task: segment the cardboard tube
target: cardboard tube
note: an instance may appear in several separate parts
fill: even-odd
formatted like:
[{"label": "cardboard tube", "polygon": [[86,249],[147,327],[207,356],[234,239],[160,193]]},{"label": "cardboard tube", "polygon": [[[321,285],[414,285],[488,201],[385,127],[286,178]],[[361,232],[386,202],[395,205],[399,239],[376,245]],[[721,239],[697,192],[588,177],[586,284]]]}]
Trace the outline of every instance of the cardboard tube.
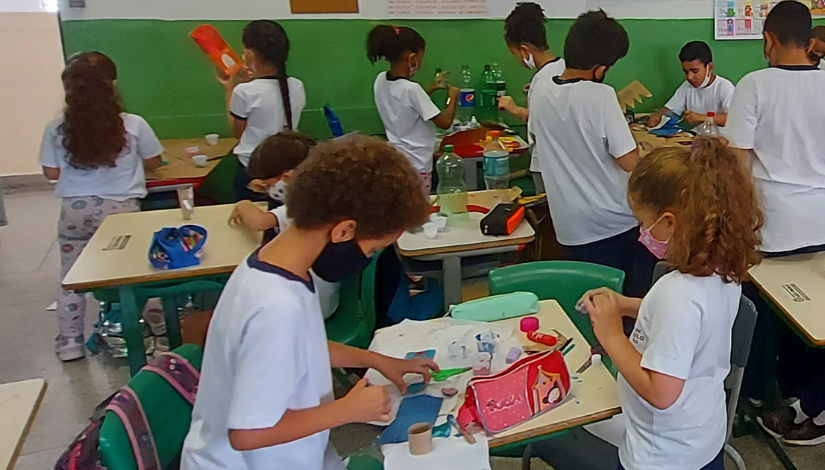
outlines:
[{"label": "cardboard tube", "polygon": [[417,423],[410,426],[408,430],[408,437],[410,453],[412,455],[425,455],[433,451],[432,430],[430,425],[426,423]]}]

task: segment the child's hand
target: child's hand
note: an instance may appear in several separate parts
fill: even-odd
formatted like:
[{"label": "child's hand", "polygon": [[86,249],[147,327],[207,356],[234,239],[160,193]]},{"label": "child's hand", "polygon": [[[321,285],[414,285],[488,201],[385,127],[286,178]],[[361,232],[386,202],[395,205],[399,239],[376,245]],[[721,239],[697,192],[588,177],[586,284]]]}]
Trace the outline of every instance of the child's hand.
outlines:
[{"label": "child's hand", "polygon": [[706,121],[707,116],[697,113],[688,111],[684,114],[683,119],[688,123],[692,125],[697,125],[702,123]]},{"label": "child's hand", "polygon": [[529,92],[530,87],[531,83],[529,82],[524,85],[522,90],[525,95],[527,95]]},{"label": "child's hand", "polygon": [[258,179],[252,179],[247,186],[247,188],[254,192],[263,194],[267,194],[267,186],[262,180]]},{"label": "child's hand", "polygon": [[403,378],[407,373],[419,374],[423,376],[425,385],[430,381],[430,371],[440,372],[440,367],[431,359],[420,358],[407,360],[393,358],[386,356],[381,356],[374,368],[391,381],[398,387],[402,394],[406,394],[407,385]]},{"label": "child's hand", "polygon": [[234,206],[229,218],[228,222],[230,226],[235,226],[239,227],[243,226],[243,219],[242,214],[239,209],[240,202]]},{"label": "child's hand", "polygon": [[508,96],[504,96],[498,99],[498,105],[499,109],[503,110],[511,114],[516,107],[516,105],[512,97]]},{"label": "child's hand", "polygon": [[436,75],[431,85],[430,86],[432,90],[439,89],[444,89],[450,87],[446,77],[449,73],[448,71],[443,71]]},{"label": "child's hand", "polygon": [[219,68],[216,72],[216,79],[221,85],[224,89],[229,90],[234,89],[236,82],[237,72],[229,75],[224,74]]},{"label": "child's hand", "polygon": [[655,114],[650,115],[647,121],[647,126],[652,128],[660,124],[662,117],[662,115],[658,113],[653,113]]},{"label": "child's hand", "polygon": [[247,83],[251,81],[255,78],[252,70],[247,67],[243,67],[238,71],[237,76],[237,81],[240,83]]},{"label": "child's hand", "polygon": [[358,381],[342,400],[346,401],[346,407],[350,417],[349,422],[366,423],[375,421],[386,422],[390,422],[391,404],[391,400],[385,386],[369,385],[365,378]]},{"label": "child's hand", "polygon": [[586,301],[595,297],[595,296],[602,295],[610,297],[616,301],[621,315],[634,318],[637,317],[638,311],[641,301],[641,299],[627,297],[605,287],[604,287],[588,291],[584,294],[577,304],[577,309],[580,304],[583,308]]},{"label": "child's hand", "polygon": [[607,339],[617,334],[623,335],[623,330],[621,308],[619,300],[619,295],[612,291],[606,288],[606,292],[601,292],[591,296],[585,295],[582,300],[583,305],[589,316],[595,334],[600,343],[605,343]]}]

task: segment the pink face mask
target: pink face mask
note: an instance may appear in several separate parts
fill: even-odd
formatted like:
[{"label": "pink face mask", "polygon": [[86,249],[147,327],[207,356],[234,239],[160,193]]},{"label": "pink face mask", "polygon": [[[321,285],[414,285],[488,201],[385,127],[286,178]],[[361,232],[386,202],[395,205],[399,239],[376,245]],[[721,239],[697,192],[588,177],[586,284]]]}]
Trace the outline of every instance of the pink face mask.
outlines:
[{"label": "pink face mask", "polygon": [[647,229],[643,229],[640,225],[640,233],[639,242],[643,244],[650,252],[660,260],[664,259],[669,239],[665,241],[661,241],[655,238],[651,233],[652,228],[662,220],[664,215]]}]

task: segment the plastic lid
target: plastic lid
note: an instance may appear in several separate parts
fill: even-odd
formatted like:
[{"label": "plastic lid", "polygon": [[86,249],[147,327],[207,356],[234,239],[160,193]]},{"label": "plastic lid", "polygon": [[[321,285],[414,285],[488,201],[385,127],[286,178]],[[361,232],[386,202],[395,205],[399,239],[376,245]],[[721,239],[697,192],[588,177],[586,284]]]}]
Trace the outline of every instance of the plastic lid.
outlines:
[{"label": "plastic lid", "polygon": [[450,144],[444,146],[444,152],[449,153],[453,153],[454,151],[454,146]]},{"label": "plastic lid", "polygon": [[715,113],[713,112],[708,112],[707,115],[707,117],[714,117],[715,115]]},{"label": "plastic lid", "polygon": [[491,138],[499,138],[500,136],[500,131],[496,130],[491,130],[490,133]]}]

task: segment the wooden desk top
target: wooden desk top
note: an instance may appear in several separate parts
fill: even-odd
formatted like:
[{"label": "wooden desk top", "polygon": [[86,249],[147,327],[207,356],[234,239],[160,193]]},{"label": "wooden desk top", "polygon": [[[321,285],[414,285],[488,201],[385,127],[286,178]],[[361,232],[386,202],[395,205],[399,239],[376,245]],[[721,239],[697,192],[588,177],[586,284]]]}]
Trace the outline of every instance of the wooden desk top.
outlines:
[{"label": "wooden desk top", "polygon": [[[227,221],[234,205],[195,207],[195,220],[183,221],[181,209],[141,212],[111,215],[106,218],[63,280],[62,286],[68,290],[86,290],[130,284],[179,279],[198,276],[229,273],[253,251],[260,246],[262,234],[229,225]],[[159,270],[152,267],[148,260],[148,252],[153,233],[164,227],[177,227],[185,224],[195,224],[207,228],[208,235],[200,265],[188,268],[173,270]],[[130,239],[122,250],[105,250],[116,237],[129,235]]]},{"label": "wooden desk top", "polygon": [[[237,144],[237,139],[231,138],[219,139],[218,145],[214,146],[208,145],[204,137],[188,139],[170,139],[160,140],[164,148],[163,159],[169,163],[145,174],[147,181],[151,181],[192,178],[205,178],[217,165],[222,157],[228,154]],[[206,167],[200,168],[196,167],[193,160],[187,153],[185,149],[194,146],[199,147],[199,153],[207,155],[208,159]]]},{"label": "wooden desk top", "polygon": [[[573,381],[571,387],[571,396],[560,406],[506,431],[490,436],[489,447],[498,447],[582,425],[606,419],[621,412],[616,382],[605,366],[601,365],[589,368],[579,376],[582,382]],[[555,329],[565,336],[572,339],[573,348],[565,357],[568,368],[573,375],[590,356],[590,349],[589,345],[561,307],[555,300],[540,301],[540,310],[535,316],[539,318],[542,332]],[[447,353],[444,336],[431,344],[420,344],[417,349],[408,349],[409,344],[397,344],[404,342],[391,340],[381,343],[409,350],[436,349],[436,361],[443,361]],[[520,317],[500,321],[495,324],[511,324],[513,329],[512,338],[522,345],[532,344],[519,329],[518,324]],[[421,324],[428,323],[449,325],[452,320],[448,318],[440,318],[426,322],[414,322]],[[370,371],[370,380],[383,385],[384,377],[376,377],[374,371]],[[380,351],[394,357],[404,357],[405,351],[385,351]],[[379,333],[369,350],[377,350],[374,346],[378,341]],[[462,397],[455,404],[463,403]],[[435,337],[439,334],[432,334],[427,337]],[[397,329],[400,325],[391,328]]]},{"label": "wooden desk top", "polygon": [[13,383],[0,384],[0,436],[0,469],[7,470],[13,469],[18,455],[35,416],[39,408],[47,386],[43,379],[32,379]]},{"label": "wooden desk top", "polygon": [[640,156],[644,157],[654,150],[661,147],[671,147],[686,146],[691,144],[695,136],[683,131],[671,137],[660,137],[650,134],[645,126],[638,124],[631,124],[630,127],[634,138],[639,146]]},{"label": "wooden desk top", "polygon": [[822,312],[825,307],[825,253],[817,253],[779,258],[766,259],[759,265],[752,268],[749,273],[751,279],[758,288],[774,302],[794,325],[816,346],[825,347],[825,317]]}]

